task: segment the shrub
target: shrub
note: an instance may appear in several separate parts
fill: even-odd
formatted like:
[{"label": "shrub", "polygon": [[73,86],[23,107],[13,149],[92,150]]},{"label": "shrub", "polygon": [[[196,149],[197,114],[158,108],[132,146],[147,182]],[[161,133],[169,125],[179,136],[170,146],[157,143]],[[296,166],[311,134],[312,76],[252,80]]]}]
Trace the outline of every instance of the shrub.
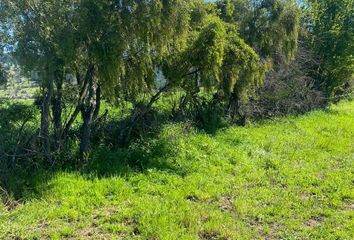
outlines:
[{"label": "shrub", "polygon": [[311,53],[304,48],[301,48],[298,53],[296,59],[289,65],[283,63],[278,65],[276,69],[269,73],[267,75],[263,86],[257,90],[256,97],[253,97],[250,102],[241,107],[241,111],[247,116],[250,116],[254,118],[267,118],[276,116],[280,116],[288,114],[295,114],[304,113],[323,106],[325,105],[326,101],[324,93],[315,86],[315,80],[310,77],[310,73],[314,66],[318,64],[317,60],[313,57]]}]

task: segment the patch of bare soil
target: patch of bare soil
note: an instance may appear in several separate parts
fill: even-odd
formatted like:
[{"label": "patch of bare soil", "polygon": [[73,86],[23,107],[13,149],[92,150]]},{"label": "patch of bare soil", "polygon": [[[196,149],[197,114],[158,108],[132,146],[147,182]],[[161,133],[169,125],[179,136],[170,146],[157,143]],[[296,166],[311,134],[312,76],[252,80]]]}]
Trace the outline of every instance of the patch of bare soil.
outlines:
[{"label": "patch of bare soil", "polygon": [[321,225],[322,219],[321,217],[314,217],[310,219],[305,222],[305,226],[311,228],[317,227],[317,226]]},{"label": "patch of bare soil", "polygon": [[234,209],[233,202],[232,198],[228,197],[224,197],[221,202],[220,207],[222,210],[226,212],[227,211],[233,211]]},{"label": "patch of bare soil", "polygon": [[204,231],[200,233],[199,234],[199,239],[204,240],[227,240],[227,238],[221,236],[219,233],[215,232]]}]

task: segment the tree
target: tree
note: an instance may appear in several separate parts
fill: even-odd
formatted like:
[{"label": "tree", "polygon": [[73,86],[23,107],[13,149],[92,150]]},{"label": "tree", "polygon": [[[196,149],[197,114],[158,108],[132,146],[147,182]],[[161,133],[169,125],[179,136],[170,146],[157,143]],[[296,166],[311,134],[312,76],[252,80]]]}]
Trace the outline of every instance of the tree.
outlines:
[{"label": "tree", "polygon": [[297,50],[298,44],[300,13],[299,9],[294,0],[264,0],[260,1],[246,0],[222,0],[217,3],[220,18],[221,18],[235,29],[244,43],[253,51],[253,59],[258,58],[257,62],[261,62],[264,64],[249,64],[249,69],[244,69],[238,78],[238,84],[227,86],[233,86],[229,100],[228,107],[228,112],[232,115],[242,115],[239,111],[240,105],[246,102],[252,90],[260,84],[264,78],[266,72],[276,68],[282,63],[288,63],[293,60]]},{"label": "tree", "polygon": [[[172,49],[178,48],[185,44],[185,36],[188,31],[191,10],[195,4],[201,4],[201,1],[176,0],[172,1],[106,1],[88,0],[66,1],[43,1],[37,2],[29,1],[7,2],[13,13],[12,27],[17,44],[16,54],[23,68],[40,73],[42,90],[42,117],[41,136],[44,140],[46,152],[50,152],[50,132],[50,106],[52,105],[55,131],[61,140],[65,138],[77,116],[81,111],[83,119],[80,153],[82,160],[89,145],[92,124],[99,112],[100,101],[102,93],[107,98],[116,100],[124,96],[134,100],[143,92],[152,92],[155,88],[155,76],[154,69],[157,63]],[[70,73],[75,75],[78,82],[78,98],[77,105],[67,123],[62,124],[60,102],[65,73]]]},{"label": "tree", "polygon": [[306,25],[308,32],[310,45],[321,62],[319,68],[315,70],[314,78],[316,79],[318,88],[325,90],[328,97],[332,95],[346,83],[350,82],[353,78],[354,70],[354,0],[324,0],[322,1],[312,0],[306,2],[305,12],[307,17]]},{"label": "tree", "polygon": [[205,15],[195,29],[189,40],[190,44],[181,51],[171,55],[164,63],[163,67],[164,75],[168,78],[169,85],[174,86],[182,87],[186,93],[186,95],[181,102],[181,108],[185,107],[188,101],[193,104],[197,102],[196,98],[201,91],[212,93],[218,92],[217,96],[222,96],[223,101],[228,101],[234,91],[239,99],[243,99],[251,88],[261,83],[264,77],[268,64],[262,60],[257,53],[242,39],[235,26],[222,20],[212,12]]},{"label": "tree", "polygon": [[[51,125],[50,114],[52,102],[60,101],[61,92],[63,81],[65,67],[69,65],[73,60],[73,48],[72,43],[73,36],[70,30],[70,22],[67,15],[73,11],[71,9],[73,2],[59,1],[47,1],[43,2],[27,1],[19,1],[13,2],[9,1],[7,4],[7,11],[13,14],[8,18],[11,25],[13,42],[16,46],[14,51],[17,61],[24,70],[28,72],[36,72],[39,76],[39,83],[41,87],[41,118],[40,139],[45,152],[49,158],[51,151],[51,137],[50,131]],[[57,136],[61,130],[61,114],[61,105],[56,103],[53,106],[54,125]]]},{"label": "tree", "polygon": [[4,66],[4,51],[6,46],[8,31],[8,27],[6,23],[7,15],[5,11],[4,10],[5,6],[4,3],[0,3],[0,85],[5,84],[7,79],[6,72]]},{"label": "tree", "polygon": [[[78,33],[84,40],[82,45],[83,49],[87,49],[85,57],[90,64],[94,77],[88,83],[89,89],[83,113],[84,118],[83,133],[81,143],[81,153],[87,152],[91,126],[95,110],[97,111],[98,89],[102,88],[102,92],[110,99],[120,100],[122,96],[134,102],[140,94],[154,92],[156,83],[154,70],[159,61],[173,49],[179,48],[185,44],[185,37],[189,29],[189,21],[193,5],[202,2],[181,0],[169,1],[136,1],[111,2],[103,1],[83,1],[79,7],[79,12],[84,15],[80,17],[79,26],[80,32]],[[96,98],[96,103],[91,99]]]}]

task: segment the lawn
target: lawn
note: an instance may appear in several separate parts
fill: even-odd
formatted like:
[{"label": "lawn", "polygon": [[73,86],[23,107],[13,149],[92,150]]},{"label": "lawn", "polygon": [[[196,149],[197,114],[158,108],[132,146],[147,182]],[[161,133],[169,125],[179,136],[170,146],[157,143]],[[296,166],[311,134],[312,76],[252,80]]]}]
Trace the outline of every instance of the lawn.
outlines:
[{"label": "lawn", "polygon": [[[71,170],[55,172],[44,178],[37,177],[35,187],[26,188],[18,203],[0,205],[0,239],[354,239],[354,102],[344,102],[325,111],[317,111],[301,116],[293,116],[246,126],[221,129],[214,135],[205,134],[185,124],[167,124],[156,138],[132,145],[129,150],[118,150],[114,152],[103,147],[96,152],[85,170],[75,171]],[[138,167],[132,167],[127,163],[133,160]]]}]

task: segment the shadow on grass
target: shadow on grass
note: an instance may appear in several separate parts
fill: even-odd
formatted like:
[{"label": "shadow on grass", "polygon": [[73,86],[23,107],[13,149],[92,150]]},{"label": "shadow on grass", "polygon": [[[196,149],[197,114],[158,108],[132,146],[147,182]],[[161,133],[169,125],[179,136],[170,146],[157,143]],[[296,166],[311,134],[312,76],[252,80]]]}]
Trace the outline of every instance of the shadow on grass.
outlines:
[{"label": "shadow on grass", "polygon": [[6,193],[3,197],[3,201],[7,203],[9,199],[20,202],[25,202],[32,199],[40,199],[42,195],[49,187],[48,182],[59,173],[71,173],[78,174],[88,179],[96,178],[103,179],[105,178],[120,177],[127,179],[137,174],[145,174],[151,169],[175,174],[183,177],[189,174],[188,169],[181,168],[169,161],[176,153],[173,144],[169,143],[165,140],[158,139],[154,139],[143,143],[135,143],[128,148],[115,149],[111,149],[104,147],[100,147],[91,153],[90,161],[86,164],[79,164],[73,159],[67,160],[62,166],[58,165],[53,168],[45,164],[39,167],[37,165],[27,166],[26,169],[19,166],[15,169],[7,174],[6,179],[2,179],[1,186]]},{"label": "shadow on grass", "polygon": [[[61,151],[53,154],[53,159],[49,161],[39,158],[18,157],[15,165],[9,167],[8,163],[12,161],[10,157],[0,155],[0,163],[3,168],[1,172],[5,173],[0,178],[0,186],[6,193],[6,198],[10,197],[16,200],[26,200],[41,197],[41,189],[45,189],[48,181],[61,172],[78,173],[89,178],[96,177],[100,178],[119,177],[128,178],[139,173],[143,174],[152,169],[169,172],[183,177],[189,174],[191,170],[180,166],[174,162],[179,153],[178,140],[182,138],[186,131],[196,129],[210,135],[216,134],[219,129],[228,127],[229,123],[223,118],[223,110],[220,106],[206,105],[198,112],[192,112],[179,118],[173,118],[170,111],[153,110],[138,122],[133,130],[129,141],[121,144],[120,133],[129,120],[129,116],[121,119],[114,117],[103,122],[94,127],[91,145],[92,150],[86,163],[78,162],[77,152],[80,133],[78,129],[73,129],[70,133],[70,137]],[[172,122],[184,126],[179,129],[163,129]],[[15,128],[7,128],[7,134],[14,134],[19,129]],[[4,115],[15,116],[14,111],[9,112],[3,109]],[[10,148],[15,143],[9,143]],[[0,138],[2,133],[0,130]]]},{"label": "shadow on grass", "polygon": [[[156,169],[160,171],[165,171],[184,176],[188,173],[188,170],[178,167],[167,160],[176,156],[177,148],[173,141],[177,139],[173,133],[166,134],[169,136],[161,136],[161,132],[165,123],[169,121],[168,113],[161,113],[161,115],[155,115],[150,119],[143,119],[144,123],[136,125],[139,128],[144,127],[143,131],[136,129],[130,143],[124,146],[120,145],[119,141],[117,138],[122,127],[127,120],[125,119],[119,121],[111,120],[105,123],[100,129],[96,129],[95,135],[93,137],[91,146],[92,150],[89,156],[87,163],[78,162],[76,157],[78,146],[78,131],[71,132],[71,136],[62,151],[54,154],[54,159],[50,162],[40,158],[31,158],[17,156],[15,165],[7,164],[13,161],[12,157],[4,155],[0,157],[1,168],[0,185],[0,196],[5,204],[10,200],[22,202],[40,198],[43,190],[47,188],[48,182],[60,172],[77,173],[88,178],[96,177],[100,178],[121,177],[128,178],[139,173],[144,173],[151,169]],[[6,134],[10,134],[17,131],[17,128],[7,128]],[[0,137],[6,136],[0,132]],[[7,145],[11,146],[11,142]]]}]

